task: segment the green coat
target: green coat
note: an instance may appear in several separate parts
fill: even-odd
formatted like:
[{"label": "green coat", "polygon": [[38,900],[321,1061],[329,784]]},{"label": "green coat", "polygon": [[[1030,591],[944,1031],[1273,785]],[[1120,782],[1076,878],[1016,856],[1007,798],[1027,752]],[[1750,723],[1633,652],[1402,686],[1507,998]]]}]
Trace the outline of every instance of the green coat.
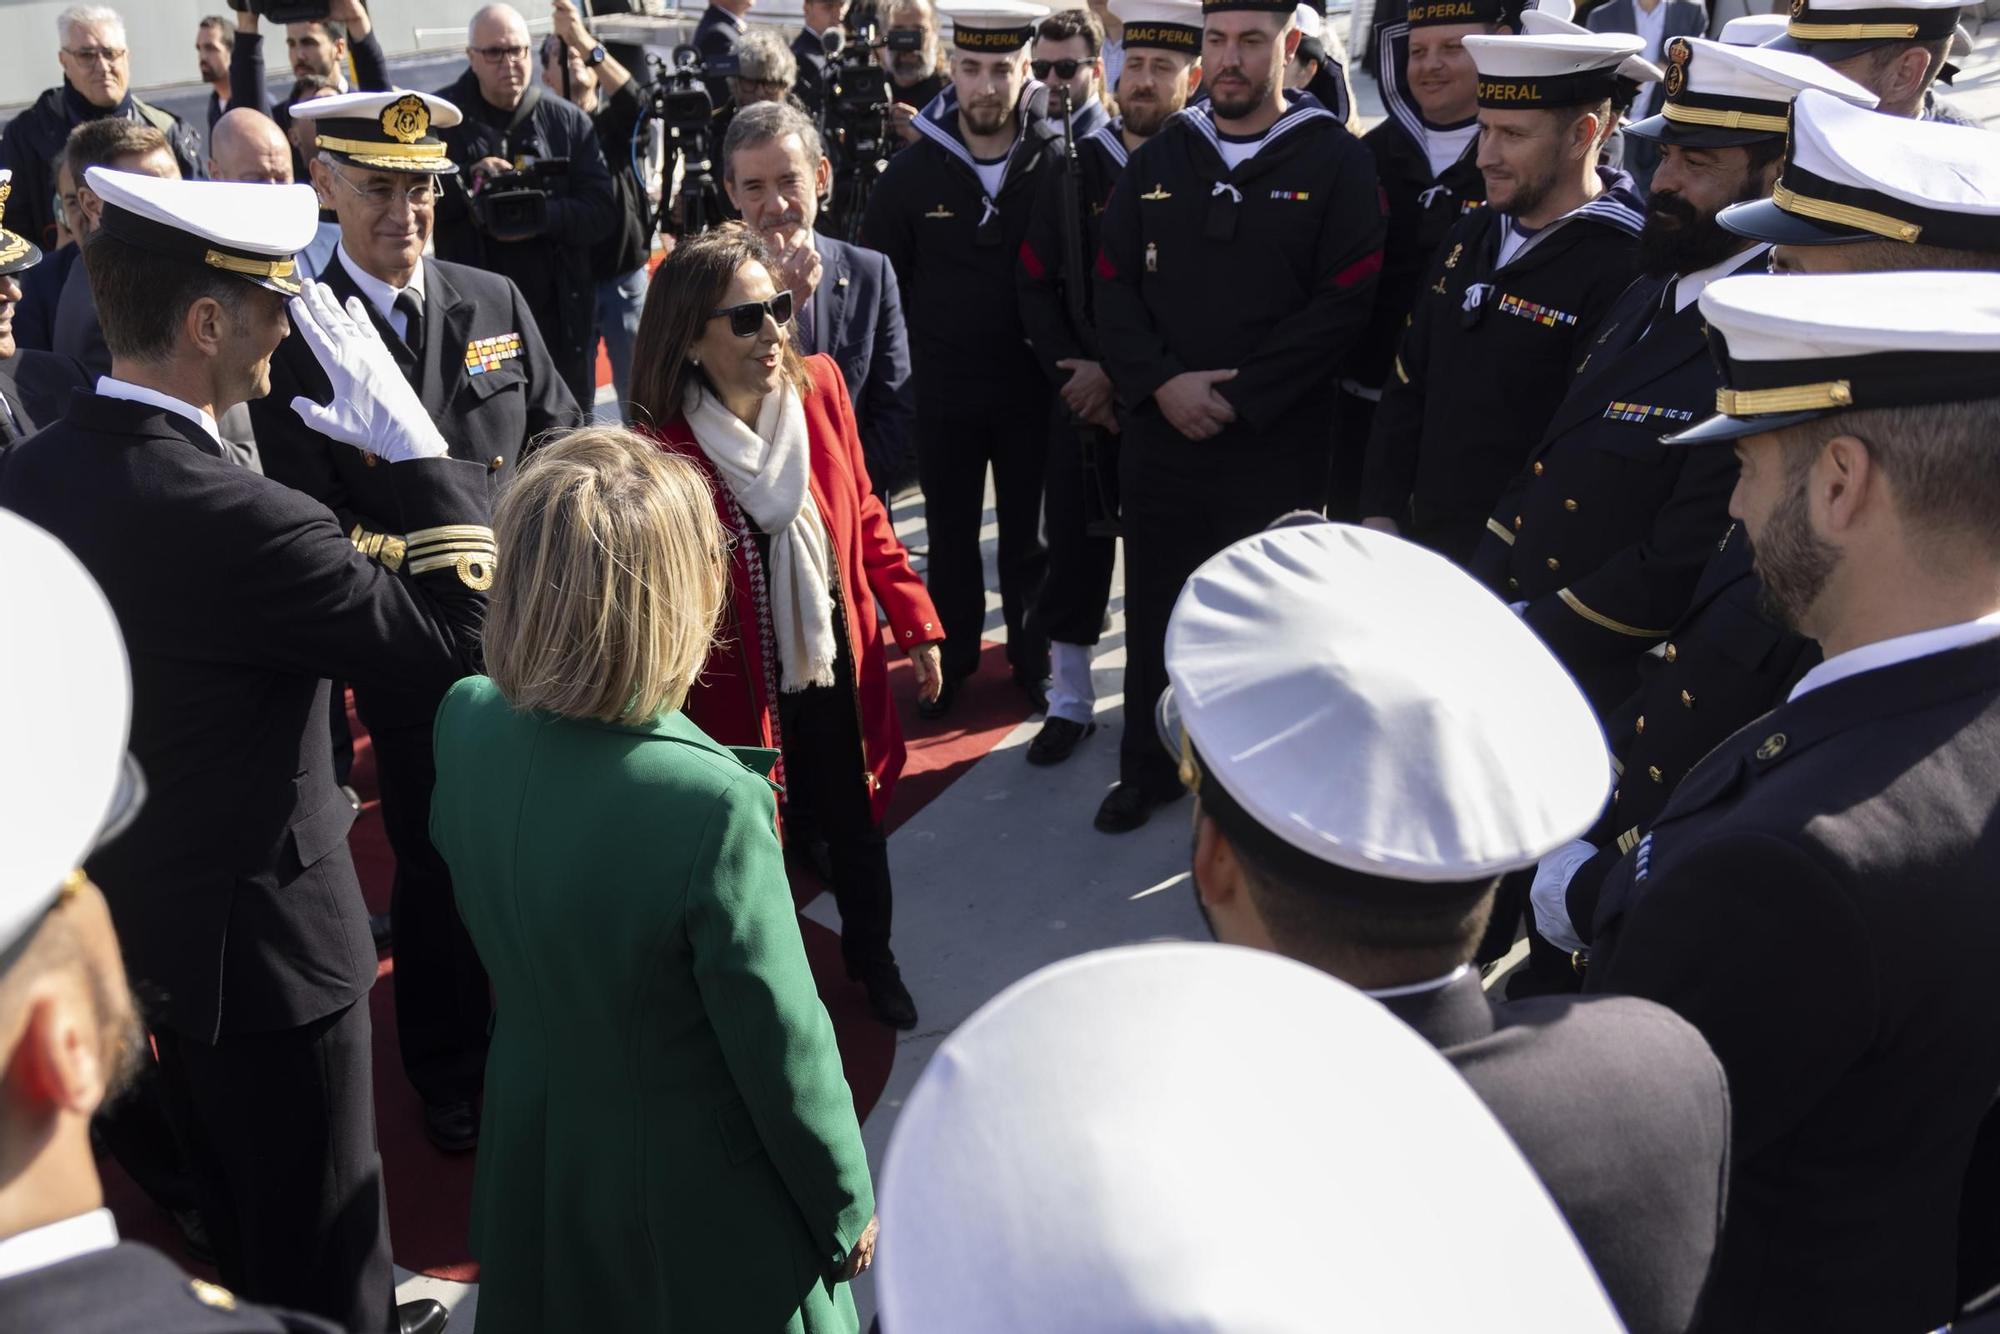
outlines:
[{"label": "green coat", "polygon": [[676,712],[639,726],[587,723],[513,711],[487,677],[469,678],[454,686],[436,716],[432,841],[450,865],[458,906],[498,994],[473,1203],[472,1250],[481,1264],[481,1334],[567,1330],[759,1334],[763,1331],[855,1331],[858,1322],[849,1289],[831,1280],[875,1210],[864,1148],[832,1028],[809,971],[773,825],[773,794],[766,780]]}]

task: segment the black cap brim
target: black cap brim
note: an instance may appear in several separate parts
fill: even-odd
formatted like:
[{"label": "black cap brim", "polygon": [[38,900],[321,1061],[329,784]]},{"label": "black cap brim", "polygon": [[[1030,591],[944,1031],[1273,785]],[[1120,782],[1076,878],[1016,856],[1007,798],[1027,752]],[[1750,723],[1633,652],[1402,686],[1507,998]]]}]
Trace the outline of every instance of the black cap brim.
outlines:
[{"label": "black cap brim", "polygon": [[1685,125],[1672,120],[1664,114],[1657,114],[1622,126],[1622,133],[1655,142],[1687,148],[1720,148],[1744,146],[1763,141],[1783,139],[1781,135],[1772,132]]},{"label": "black cap brim", "polygon": [[1717,215],[1717,222],[1731,233],[1755,240],[1791,246],[1817,246],[1845,244],[1878,238],[1867,232],[1837,227],[1787,212],[1769,198],[1727,206]]},{"label": "black cap brim", "polygon": [[10,275],[33,267],[43,260],[43,252],[39,247],[16,233],[0,230],[0,276]]},{"label": "black cap brim", "polygon": [[1695,424],[1682,431],[1661,437],[1661,444],[1672,446],[1692,446],[1718,444],[1777,430],[1830,415],[1840,409],[1827,409],[1743,417],[1718,414]]}]

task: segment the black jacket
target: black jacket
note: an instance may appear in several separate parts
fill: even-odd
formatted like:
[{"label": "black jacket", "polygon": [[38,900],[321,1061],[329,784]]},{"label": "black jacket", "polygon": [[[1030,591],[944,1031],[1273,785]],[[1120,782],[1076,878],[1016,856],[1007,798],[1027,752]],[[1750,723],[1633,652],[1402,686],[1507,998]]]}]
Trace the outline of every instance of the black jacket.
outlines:
[{"label": "black jacket", "polygon": [[1366,389],[1380,391],[1390,377],[1396,349],[1443,238],[1463,215],[1485,205],[1485,177],[1476,166],[1476,142],[1439,177],[1432,173],[1427,155],[1413,139],[1411,130],[1393,115],[1361,136],[1373,156],[1388,216],[1383,267],[1376,291],[1373,315],[1366,334],[1356,344],[1344,375]]},{"label": "black jacket", "polygon": [[1383,1004],[1445,1055],[1515,1142],[1558,1206],[1632,1334],[1682,1334],[1690,1324],[1723,1227],[1731,1110],[1722,1070],[1698,1032],[1661,1006],[1626,998],[1543,997],[1505,1004],[1487,997],[1476,970],[1438,990],[1384,999]]},{"label": "black jacket", "polygon": [[916,120],[922,138],[894,157],[869,198],[861,243],[886,255],[894,267],[903,298],[918,405],[947,405],[959,411],[1019,406],[1022,392],[1041,392],[1042,378],[1025,340],[1015,295],[1015,266],[1040,181],[1059,166],[1060,132],[1045,116],[1046,88],[1030,81],[1017,111],[1018,131],[997,196],[988,199],[959,131],[955,91],[948,88]]},{"label": "black jacket", "polygon": [[909,474],[915,465],[914,424],[915,413],[908,339],[895,270],[881,254],[819,234],[813,240],[823,263],[820,281],[803,314],[812,322],[812,349],[830,356],[840,369],[852,401],[870,475],[880,489]]},{"label": "black jacket", "polygon": [[1526,460],[1565,392],[1584,340],[1632,279],[1641,208],[1627,177],[1605,174],[1606,189],[1589,203],[1546,228],[1502,266],[1497,256],[1511,220],[1490,208],[1471,212],[1453,226],[1434,261],[1376,412],[1363,477],[1360,513],[1395,518],[1411,536],[1463,562],[1470,557],[1498,496]]},{"label": "black jacket", "polygon": [[[1716,543],[1729,526],[1727,508],[1738,467],[1728,446],[1664,446],[1659,438],[1712,413],[1718,379],[1697,301],[1672,311],[1664,279],[1642,278],[1618,298],[1527,464],[1509,484],[1491,514],[1470,570],[1509,602],[1528,601],[1524,617],[1604,711],[1625,700],[1636,686],[1636,659],[1681,619]],[[1761,249],[1735,271],[1748,271],[1765,263]]]},{"label": "black jacket", "polygon": [[1366,327],[1382,257],[1383,225],[1372,162],[1358,140],[1312,98],[1295,98],[1255,154],[1230,171],[1219,154],[1213,117],[1206,104],[1179,112],[1131,158],[1103,218],[1094,296],[1103,364],[1138,429],[1186,443],[1166,424],[1151,396],[1158,387],[1182,371],[1235,368],[1238,376],[1217,386],[1238,420],[1199,447],[1204,454],[1223,459],[1232,448],[1329,449],[1337,364]]},{"label": "black jacket", "polygon": [[12,357],[0,361],[0,393],[25,435],[30,435],[55,421],[66,412],[70,398],[75,391],[88,389],[91,383],[83,368],[70,358],[32,349],[19,348]]},{"label": "black jacket", "polygon": [[[742,23],[727,11],[711,3],[698,19],[691,42],[701,54],[705,65],[712,65],[718,60],[733,56],[744,30]],[[718,109],[731,100],[731,92],[725,75],[718,75],[704,80],[712,102]]]},{"label": "black jacket", "polygon": [[1748,537],[1740,525],[1732,525],[1710,551],[1687,609],[1657,652],[1640,657],[1643,685],[1606,719],[1606,731],[1620,775],[1611,802],[1588,838],[1600,851],[1573,874],[1566,894],[1577,937],[1589,943],[1600,889],[1607,874],[1653,824],[1681,779],[1702,757],[1740,727],[1778,705],[1803,673],[1820,660],[1819,646],[1777,623],[1763,610]]},{"label": "black jacket", "polygon": [[2000,1007],[1993,1004],[1994,948],[2000,930],[2000,800],[1991,777],[2000,742],[2000,641],[1988,641],[1836,679],[1748,724],[1711,751],[1680,784],[1649,833],[1604,884],[1587,986],[1656,999],[1700,1028],[1728,1073],[1733,1111],[1731,1214],[1706,1304],[1706,1327],[1723,1332],[1932,1330],[1952,1318],[1960,1192],[1977,1129],[2000,1088]]},{"label": "black jacket", "polygon": [[[376,980],[377,958],[345,836],[355,816],[331,768],[327,678],[441,688],[477,670],[487,571],[391,572],[405,552],[365,558],[319,502],[222,459],[202,428],[162,409],[91,394],[75,396],[67,416],[0,459],[0,503],[56,535],[95,577],[116,613],[130,657],[134,693],[130,749],[148,780],[148,798],[133,826],[86,865],[109,900],[129,973],[150,1021],[197,1040],[301,1026],[363,998]],[[489,511],[484,467],[444,458],[382,466],[393,490],[395,527],[415,540],[451,524],[483,530]]]},{"label": "black jacket", "polygon": [[823,115],[832,79],[832,62],[821,39],[802,29],[790,45],[796,58],[798,72],[792,93],[817,123]]},{"label": "black jacket", "polygon": [[80,247],[73,241],[53,251],[45,251],[42,262],[16,276],[22,287],[22,297],[15,310],[14,331],[17,347],[50,352],[54,347],[54,332],[62,292],[71,269],[80,263]]},{"label": "black jacket", "polygon": [[[464,121],[440,132],[460,173],[441,179],[435,235],[436,257],[512,278],[533,312],[551,356],[579,403],[593,398],[596,340],[596,290],[591,248],[614,232],[619,223],[618,200],[590,119],[580,109],[531,85],[525,96],[533,101],[516,120],[500,116],[481,96],[472,71],[438,94],[463,110]],[[569,170],[552,182],[546,233],[524,241],[495,241],[476,223],[470,200],[470,164],[490,156],[516,160],[567,159]]]},{"label": "black jacket", "polygon": [[62,1331],[66,1334],[340,1334],[336,1326],[316,1316],[254,1305],[213,1284],[193,1280],[162,1253],[134,1241],[0,1280],[0,1328],[16,1331]]},{"label": "black jacket", "polygon": [[[1068,382],[1071,372],[1055,365],[1062,359],[1097,359],[1095,330],[1078,331],[1070,316],[1069,285],[1080,284],[1086,313],[1091,309],[1089,269],[1100,249],[1102,216],[1129,158],[1116,120],[1077,140],[1077,216],[1064,217],[1063,203],[1066,163],[1059,160],[1039,185],[1029,225],[1019,251],[1017,285],[1021,321],[1038,362],[1056,388]],[[1065,228],[1077,236],[1077,251],[1087,271],[1071,275],[1066,270]]]},{"label": "black jacket", "polygon": [[7,228],[38,244],[45,252],[55,250],[54,198],[56,189],[53,163],[74,127],[86,121],[116,115],[163,131],[184,179],[197,179],[206,176],[201,133],[174,114],[128,94],[120,107],[105,109],[92,106],[66,82],[45,90],[33,104],[13,118],[0,136],[0,166],[12,170],[12,191],[7,202]]},{"label": "black jacket", "polygon": [[608,98],[600,98],[597,110],[591,114],[592,125],[611,176],[619,218],[611,233],[591,247],[592,272],[599,281],[619,278],[645,265],[650,257],[654,217],[652,202],[647,196],[633,139],[646,111],[635,82],[629,82]]}]

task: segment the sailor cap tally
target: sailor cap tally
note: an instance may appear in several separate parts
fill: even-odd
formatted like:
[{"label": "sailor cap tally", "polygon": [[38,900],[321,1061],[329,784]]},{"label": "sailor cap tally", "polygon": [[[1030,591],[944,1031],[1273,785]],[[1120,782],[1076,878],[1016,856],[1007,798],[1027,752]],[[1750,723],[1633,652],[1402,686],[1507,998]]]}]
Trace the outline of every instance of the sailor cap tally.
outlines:
[{"label": "sailor cap tally", "polygon": [[289,112],[294,119],[314,122],[318,148],[343,161],[372,170],[432,175],[452,175],[459,169],[447,157],[447,147],[435,132],[461,124],[462,112],[450,102],[429,94],[406,91],[378,91],[351,93],[293,103]]},{"label": "sailor cap tally", "polygon": [[0,730],[8,739],[7,765],[0,767],[0,809],[5,811],[6,833],[0,840],[0,973],[41,917],[83,876],[78,869],[89,854],[129,824],[142,799],[143,785],[126,752],[131,712],[131,689],[126,651],[113,611],[95,581],[59,540],[10,511],[0,510],[0,696]]},{"label": "sailor cap tally", "polygon": [[897,1118],[877,1181],[882,1232],[873,1281],[886,1334],[1103,1334],[1104,1330],[1316,1334],[1328,1330],[1562,1329],[1567,1334],[1607,1334],[1621,1327],[1573,1236],[1509,1136],[1437,1050],[1380,1004],[1328,974],[1274,954],[1215,944],[1172,942],[1120,947],[1057,962],[1008,987],[959,1026],[931,1057]]},{"label": "sailor cap tally", "polygon": [[1771,46],[1830,60],[1844,59],[1871,48],[1897,41],[1923,41],[1956,37],[1962,4],[1957,0],[1792,0],[1784,35],[1772,39]]},{"label": "sailor cap tally", "polygon": [[16,273],[32,267],[40,262],[43,256],[39,247],[25,237],[4,228],[4,209],[13,188],[11,170],[0,168],[0,276]]},{"label": "sailor cap tally", "polygon": [[1505,22],[1508,17],[1509,0],[1410,0],[1407,21],[1410,28],[1455,25],[1480,25],[1491,26]]},{"label": "sailor cap tally", "polygon": [[1769,47],[1734,46],[1702,38],[1675,37],[1666,43],[1665,99],[1659,114],[1626,126],[1627,134],[1692,149],[1740,146],[1786,134],[1789,104],[1803,90],[1816,89],[1869,109],[1878,103],[1875,95],[1815,58]]},{"label": "sailor cap tally", "polygon": [[1383,879],[1435,883],[1472,881],[1525,867],[1587,830],[1603,809],[1612,771],[1596,716],[1569,675],[1534,632],[1464,570],[1423,547],[1371,530],[1321,521],[1268,530],[1228,546],[1190,576],[1169,619],[1165,657],[1170,686],[1160,720],[1163,739],[1182,759],[1181,777],[1228,836],[1273,865],[1308,877],[1328,865]]},{"label": "sailor cap tally", "polygon": [[1725,228],[1740,235],[1787,245],[1824,245],[1881,239],[2000,254],[2000,148],[1989,131],[1971,126],[1879,115],[1855,108],[1835,98],[1808,91],[1795,102],[1785,161],[1772,198],[1730,206],[1717,219]]},{"label": "sailor cap tally", "polygon": [[100,230],[149,253],[200,262],[288,297],[301,292],[294,257],[312,241],[318,226],[318,200],[311,186],[165,179],[93,166],[86,171],[86,182],[103,203]]},{"label": "sailor cap tally", "polygon": [[939,0],[936,11],[952,20],[951,43],[960,50],[983,54],[1014,54],[1033,41],[1036,25],[1052,12],[1048,6],[1023,0],[973,0],[969,3],[955,3],[951,0]]},{"label": "sailor cap tally", "polygon": [[1561,33],[1549,36],[1469,34],[1462,43],[1478,69],[1477,104],[1485,109],[1545,109],[1588,104],[1614,98],[1623,62],[1644,50],[1644,40],[1636,35],[1619,33],[1585,34]]},{"label": "sailor cap tally", "polygon": [[1767,432],[1849,410],[1975,401],[2000,397],[2000,273],[1894,271],[1820,275],[1747,274],[1729,277],[1707,286],[1698,298],[1722,385],[1717,391],[1717,415],[1663,440],[1670,444],[1703,444]]},{"label": "sailor cap tally", "polygon": [[1202,43],[1202,12],[1199,0],[1112,0],[1109,10],[1123,25],[1123,49],[1148,48],[1161,49],[1198,57]]}]

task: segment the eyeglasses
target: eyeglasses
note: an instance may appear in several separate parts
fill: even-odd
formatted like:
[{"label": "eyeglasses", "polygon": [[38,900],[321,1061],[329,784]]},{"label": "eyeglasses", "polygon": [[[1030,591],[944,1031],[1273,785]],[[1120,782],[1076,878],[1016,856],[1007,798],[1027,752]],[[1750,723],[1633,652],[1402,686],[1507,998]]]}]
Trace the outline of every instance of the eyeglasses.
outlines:
[{"label": "eyeglasses", "polygon": [[500,63],[508,61],[526,61],[533,48],[523,45],[509,45],[505,46],[477,47],[470,48],[472,53],[492,63]]},{"label": "eyeglasses", "polygon": [[728,317],[731,333],[738,338],[751,338],[760,331],[767,314],[779,327],[788,324],[792,318],[794,303],[793,294],[787,289],[768,301],[751,302],[711,311],[709,319]]},{"label": "eyeglasses", "polygon": [[1034,77],[1039,80],[1046,80],[1052,72],[1060,79],[1068,81],[1074,78],[1085,63],[1074,59],[1052,60],[1031,60],[1030,67]]},{"label": "eyeglasses", "polygon": [[338,166],[332,166],[331,172],[345,187],[373,209],[386,209],[399,194],[412,209],[427,208],[435,203],[437,192],[435,177],[427,176],[410,185],[400,187],[379,180],[360,185],[354,184]]},{"label": "eyeglasses", "polygon": [[79,49],[65,49],[65,53],[80,62],[88,64],[95,63],[113,65],[123,62],[129,54],[127,48],[90,47]]}]

